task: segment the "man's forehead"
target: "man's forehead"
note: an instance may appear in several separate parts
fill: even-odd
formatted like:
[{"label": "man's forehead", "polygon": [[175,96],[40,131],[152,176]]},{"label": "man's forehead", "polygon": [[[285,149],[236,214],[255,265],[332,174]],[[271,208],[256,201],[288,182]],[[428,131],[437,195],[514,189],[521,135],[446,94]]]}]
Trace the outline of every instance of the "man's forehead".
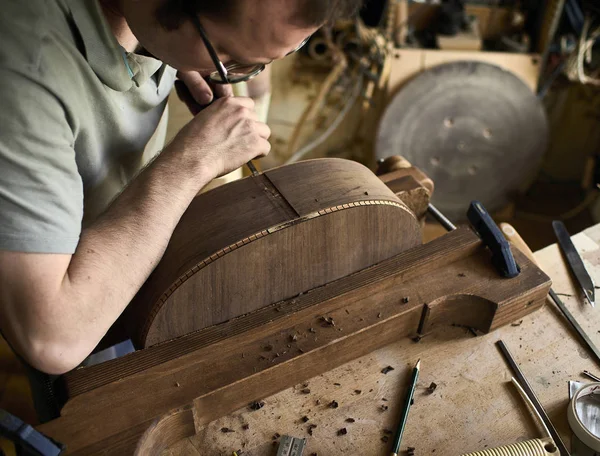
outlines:
[{"label": "man's forehead", "polygon": [[223,23],[208,21],[206,29],[210,39],[225,52],[240,54],[234,57],[242,57],[249,62],[267,61],[282,57],[297,46],[301,41],[315,31],[316,27],[301,28],[292,23],[292,18],[295,13],[295,1],[283,1],[265,0],[258,2],[242,2],[244,6],[239,9],[236,15],[236,20]]}]

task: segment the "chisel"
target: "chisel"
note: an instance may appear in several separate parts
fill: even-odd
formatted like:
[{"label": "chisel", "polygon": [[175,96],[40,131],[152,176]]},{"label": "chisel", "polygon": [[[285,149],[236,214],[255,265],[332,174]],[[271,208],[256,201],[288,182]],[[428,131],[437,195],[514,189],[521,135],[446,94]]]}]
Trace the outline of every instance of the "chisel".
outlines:
[{"label": "chisel", "polygon": [[590,303],[592,307],[595,307],[595,287],[592,279],[586,269],[582,259],[575,247],[571,239],[571,237],[562,221],[555,220],[552,223],[554,231],[557,237],[560,248],[566,259],[572,272],[579,284],[585,296]]}]

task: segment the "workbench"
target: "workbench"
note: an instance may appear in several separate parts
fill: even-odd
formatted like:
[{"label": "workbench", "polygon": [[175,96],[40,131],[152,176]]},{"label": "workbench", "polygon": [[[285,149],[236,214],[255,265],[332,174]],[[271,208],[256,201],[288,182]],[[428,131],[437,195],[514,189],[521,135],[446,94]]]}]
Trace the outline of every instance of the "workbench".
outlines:
[{"label": "workbench", "polygon": [[[280,434],[308,438],[304,456],[342,454],[368,456],[388,456],[412,366],[421,358],[421,371],[401,450],[414,446],[416,455],[456,455],[544,436],[526,405],[510,382],[511,373],[494,343],[500,339],[505,341],[568,446],[571,435],[567,422],[568,380],[588,381],[580,374],[584,369],[600,375],[600,366],[581,344],[553,303],[549,301],[541,310],[487,335],[474,335],[465,328],[448,326],[416,342],[407,338],[273,396],[264,398],[264,406],[256,411],[248,407],[209,424],[193,437],[182,441],[164,453],[169,456],[202,455],[230,455],[241,449],[244,456],[275,455]],[[600,345],[600,310],[582,302],[556,244],[539,251],[535,255],[544,271],[551,277],[554,289],[595,343]],[[573,240],[596,283],[600,283],[600,223],[574,236]],[[433,381],[437,386],[433,392],[427,389]],[[387,374],[381,372],[388,366],[393,367]],[[331,402],[336,401],[338,406],[333,408]]]}]

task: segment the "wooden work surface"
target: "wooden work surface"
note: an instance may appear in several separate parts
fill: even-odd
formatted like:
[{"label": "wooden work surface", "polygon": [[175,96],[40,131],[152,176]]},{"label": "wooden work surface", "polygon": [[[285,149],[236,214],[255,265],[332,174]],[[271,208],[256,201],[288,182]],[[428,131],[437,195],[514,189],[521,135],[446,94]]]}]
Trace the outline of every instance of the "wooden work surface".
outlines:
[{"label": "wooden work surface", "polygon": [[[543,436],[525,405],[509,382],[511,374],[494,343],[500,339],[505,341],[567,444],[571,441],[566,414],[568,398],[567,380],[582,380],[581,371],[585,369],[600,374],[600,366],[581,345],[553,304],[548,303],[544,308],[491,334],[475,337],[464,328],[450,327],[440,330],[416,343],[407,339],[386,347],[264,400],[265,406],[256,412],[246,408],[210,424],[193,437],[182,441],[167,451],[166,455],[230,455],[241,448],[244,456],[276,455],[277,434],[308,438],[304,456],[345,454],[368,456],[388,455],[393,438],[391,434],[387,443],[382,441],[386,429],[394,430],[412,366],[420,358],[423,363],[401,450],[415,446],[417,455],[456,455]],[[535,253],[544,271],[553,279],[553,287],[596,344],[600,344],[600,310],[581,303],[556,244]],[[600,224],[574,236],[574,241],[596,283],[600,277]],[[432,381],[438,387],[431,395],[426,392]],[[395,369],[385,374],[380,371],[388,365]],[[311,424],[316,425],[310,437],[307,431]],[[341,428],[346,428],[347,435],[337,435]],[[337,400],[337,409],[328,405]],[[223,432],[224,427],[235,432]]]}]

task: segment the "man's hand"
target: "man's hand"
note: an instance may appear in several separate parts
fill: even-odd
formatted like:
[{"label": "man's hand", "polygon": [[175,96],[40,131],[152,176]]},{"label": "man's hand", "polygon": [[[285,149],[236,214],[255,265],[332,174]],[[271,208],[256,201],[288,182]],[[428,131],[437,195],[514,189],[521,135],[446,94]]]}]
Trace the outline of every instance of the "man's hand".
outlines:
[{"label": "man's hand", "polygon": [[176,91],[179,98],[183,101],[194,116],[198,114],[201,110],[212,102],[216,98],[220,98],[233,96],[233,91],[230,85],[216,84],[206,81],[198,72],[194,71],[185,72],[181,71],[177,74],[178,80],[175,84]]},{"label": "man's hand", "polygon": [[268,141],[271,131],[265,123],[258,121],[254,108],[254,102],[251,98],[239,97],[225,97],[216,100],[193,119],[181,130],[168,147],[169,153],[184,153],[185,161],[191,170],[196,170],[199,176],[210,179],[221,176],[238,168],[250,160],[267,155],[271,147]]}]

